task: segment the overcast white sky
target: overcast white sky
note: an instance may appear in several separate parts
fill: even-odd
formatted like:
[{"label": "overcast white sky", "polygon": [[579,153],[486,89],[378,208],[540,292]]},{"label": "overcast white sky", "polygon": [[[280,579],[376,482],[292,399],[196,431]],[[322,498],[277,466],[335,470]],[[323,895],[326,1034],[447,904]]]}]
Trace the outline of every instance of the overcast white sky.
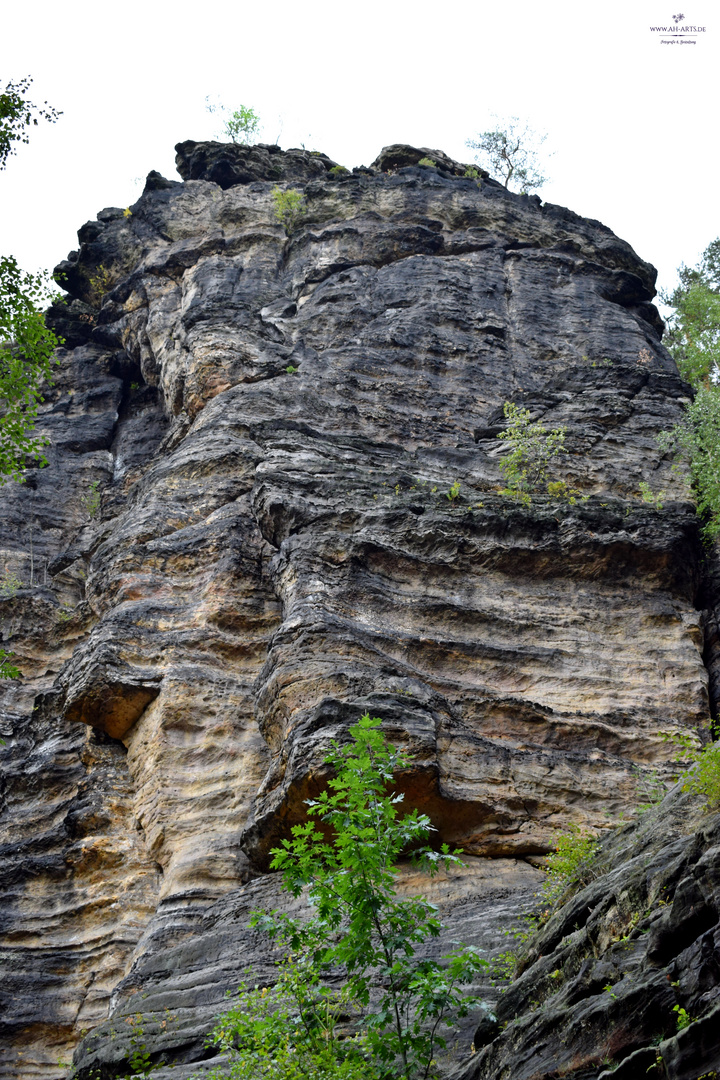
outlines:
[{"label": "overcast white sky", "polygon": [[[14,254],[25,269],[50,268],[77,245],[76,230],[105,206],[126,206],[138,197],[144,176],[153,168],[174,179],[174,143],[215,136],[219,121],[204,109],[207,94],[232,107],[251,104],[266,122],[262,140],[322,150],[346,166],[371,162],[384,144],[404,142],[441,149],[459,160],[472,160],[464,140],[490,125],[490,114],[517,115],[548,135],[550,181],[540,196],[605,223],[660,269],[660,285],[671,286],[679,262],[693,263],[706,245],[720,234],[717,111],[720,29],[717,6],[701,0],[611,0],[584,4],[574,0],[515,0],[503,5],[481,0],[427,3],[422,0],[371,0],[345,4],[323,0],[274,0],[268,4],[134,0],[112,5],[86,0],[33,0],[4,9],[0,31],[0,84],[32,74],[32,100],[47,101],[65,112],[56,125],[39,126],[0,176],[0,254]],[[682,11],[687,23],[707,27],[694,45],[667,46],[649,27],[667,25]]]}]

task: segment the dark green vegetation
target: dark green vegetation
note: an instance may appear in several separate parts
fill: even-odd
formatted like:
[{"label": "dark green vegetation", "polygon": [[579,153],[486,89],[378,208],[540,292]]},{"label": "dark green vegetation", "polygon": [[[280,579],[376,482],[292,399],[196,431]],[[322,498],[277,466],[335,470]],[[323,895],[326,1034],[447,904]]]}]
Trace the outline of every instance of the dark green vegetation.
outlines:
[{"label": "dark green vegetation", "polygon": [[282,190],[276,186],[273,190],[273,196],[275,216],[285,230],[289,237],[297,226],[305,213],[305,201],[302,193],[294,189]]},{"label": "dark green vegetation", "polygon": [[673,309],[665,341],[683,376],[694,387],[695,395],[682,422],[662,437],[662,446],[688,463],[699,512],[704,519],[704,535],[710,541],[720,535],[720,388],[718,384],[720,349],[720,238],[709,244],[697,266],[693,268],[682,266],[679,271],[679,285],[664,299]]},{"label": "dark green vegetation", "polygon": [[272,868],[282,871],[285,889],[297,898],[306,890],[312,916],[303,921],[275,912],[255,912],[251,925],[262,927],[283,953],[274,987],[242,988],[238,1003],[222,1016],[212,1037],[230,1057],[230,1070],[215,1069],[214,1078],[291,1080],[296,1077],[425,1078],[435,1074],[436,1054],[447,1047],[446,1032],[480,1002],[462,991],[487,964],[473,948],[456,949],[440,962],[418,955],[424,944],[439,935],[441,927],[435,907],[420,897],[400,898],[396,888],[396,862],[409,852],[432,876],[439,868],[462,861],[443,844],[439,852],[421,844],[433,831],[428,817],[415,810],[402,814],[402,795],[390,793],[396,774],[411,763],[387,743],[379,729],[381,721],[366,714],[350,729],[351,745],[335,748],[325,761],[337,772],[317,799],[307,801],[310,820],[292,828],[292,837],[273,850]]}]

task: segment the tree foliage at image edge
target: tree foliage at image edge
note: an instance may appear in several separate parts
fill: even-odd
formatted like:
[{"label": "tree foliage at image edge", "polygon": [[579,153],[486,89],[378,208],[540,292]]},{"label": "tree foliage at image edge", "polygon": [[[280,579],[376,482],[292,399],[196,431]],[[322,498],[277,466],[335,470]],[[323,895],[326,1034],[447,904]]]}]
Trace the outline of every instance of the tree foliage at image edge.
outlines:
[{"label": "tree foliage at image edge", "polygon": [[703,532],[706,540],[715,540],[720,533],[720,369],[720,237],[709,245],[695,268],[682,266],[678,272],[679,284],[672,293],[661,298],[672,308],[665,343],[676,362],[681,375],[694,387],[695,398],[687,407],[682,421],[660,437],[660,446],[688,464],[699,511],[705,521]]}]

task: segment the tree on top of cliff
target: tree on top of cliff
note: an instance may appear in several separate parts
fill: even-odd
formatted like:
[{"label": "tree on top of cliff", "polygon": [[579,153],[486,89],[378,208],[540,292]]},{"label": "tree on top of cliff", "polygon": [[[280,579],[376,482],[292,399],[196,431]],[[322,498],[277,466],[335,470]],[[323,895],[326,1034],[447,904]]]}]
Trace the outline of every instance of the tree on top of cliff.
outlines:
[{"label": "tree on top of cliff", "polygon": [[549,179],[542,174],[540,148],[547,138],[547,134],[538,134],[526,124],[522,125],[516,116],[504,120],[495,116],[496,128],[478,134],[474,139],[468,139],[465,144],[476,151],[475,161],[487,170],[507,188],[525,194],[539,188]]},{"label": "tree on top of cliff", "polygon": [[4,169],[9,156],[16,152],[14,144],[18,142],[29,143],[29,128],[38,125],[38,120],[43,119],[54,123],[62,113],[48,105],[47,101],[41,106],[34,105],[27,97],[27,92],[32,80],[29,76],[14,82],[9,80],[0,94],[0,169]]},{"label": "tree on top of cliff", "polygon": [[47,445],[47,438],[34,434],[38,408],[43,396],[43,385],[52,380],[53,353],[60,341],[46,325],[40,306],[48,304],[54,297],[46,275],[22,272],[13,256],[2,256],[0,260],[0,485],[12,480],[23,483],[26,457],[34,457],[39,465],[48,464],[42,449]]},{"label": "tree on top of cliff", "polygon": [[240,105],[238,109],[231,111],[221,104],[214,104],[206,97],[206,108],[211,113],[220,113],[224,115],[224,127],[221,134],[227,137],[236,144],[248,146],[255,142],[260,129],[260,118],[252,107]]}]

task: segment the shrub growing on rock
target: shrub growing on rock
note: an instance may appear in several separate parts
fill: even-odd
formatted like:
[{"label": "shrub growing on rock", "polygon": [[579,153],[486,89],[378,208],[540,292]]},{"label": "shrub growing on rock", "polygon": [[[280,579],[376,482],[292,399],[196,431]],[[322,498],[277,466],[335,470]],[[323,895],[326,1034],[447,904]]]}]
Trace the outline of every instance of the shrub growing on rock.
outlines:
[{"label": "shrub growing on rock", "polygon": [[505,402],[503,410],[508,426],[497,437],[509,444],[509,451],[501,457],[499,463],[506,485],[501,493],[509,496],[527,506],[531,504],[531,493],[544,489],[547,483],[549,465],[559,454],[567,452],[564,443],[566,430],[565,426],[548,431],[543,424],[531,421],[530,411],[519,407],[511,402]]},{"label": "shrub growing on rock", "polygon": [[291,189],[284,191],[277,186],[272,191],[275,216],[289,237],[299,223],[305,212],[304,196],[298,191]]},{"label": "shrub growing on rock", "polygon": [[708,810],[720,810],[720,743],[715,743],[699,753],[695,763],[682,785],[684,791],[688,791],[705,797]]},{"label": "shrub growing on rock", "polygon": [[694,387],[696,394],[680,423],[660,436],[660,446],[688,464],[699,513],[705,518],[704,535],[709,542],[720,536],[720,379],[720,237],[708,246],[695,268],[681,266],[678,272],[679,284],[671,294],[662,295],[662,300],[672,308],[665,342],[677,364],[681,374]]},{"label": "shrub growing on rock", "polygon": [[504,119],[495,116],[496,128],[478,134],[474,139],[468,139],[465,145],[477,151],[476,160],[507,188],[526,194],[542,186],[548,180],[541,172],[540,149],[548,136],[535,133],[527,124],[523,125],[516,116]]}]

